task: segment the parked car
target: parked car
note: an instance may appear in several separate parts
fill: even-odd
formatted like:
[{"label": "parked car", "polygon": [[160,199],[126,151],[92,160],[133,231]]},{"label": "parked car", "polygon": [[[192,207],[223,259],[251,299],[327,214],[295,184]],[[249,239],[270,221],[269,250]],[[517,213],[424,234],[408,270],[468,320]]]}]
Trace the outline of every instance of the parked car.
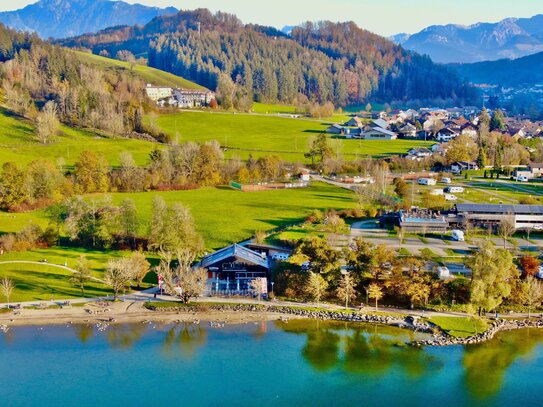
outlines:
[{"label": "parked car", "polygon": [[516,179],[517,182],[529,182],[529,180],[527,176],[517,176]]},{"label": "parked car", "polygon": [[451,194],[445,194],[445,200],[448,201],[456,201],[458,199],[455,195]]},{"label": "parked car", "polygon": [[287,261],[289,258],[290,257],[289,254],[285,253],[275,253],[272,255],[272,259],[274,260],[281,261]]},{"label": "parked car", "polygon": [[440,280],[446,280],[450,278],[450,271],[447,267],[443,266],[439,266],[438,268],[437,266],[436,272]]}]

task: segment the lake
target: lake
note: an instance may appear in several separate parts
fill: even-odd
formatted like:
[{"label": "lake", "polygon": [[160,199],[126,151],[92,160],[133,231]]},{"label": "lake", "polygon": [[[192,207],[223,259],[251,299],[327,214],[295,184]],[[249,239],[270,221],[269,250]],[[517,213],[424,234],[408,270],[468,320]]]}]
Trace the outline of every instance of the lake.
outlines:
[{"label": "lake", "polygon": [[543,331],[527,330],[502,333],[493,341],[478,346],[416,349],[406,347],[404,343],[422,337],[411,332],[384,326],[301,320],[287,322],[266,322],[224,327],[219,329],[192,324],[163,325],[155,324],[136,324],[101,327],[87,325],[52,327],[19,327],[0,334],[0,358],[3,380],[0,390],[0,406],[208,406],[450,406],[539,406],[543,404],[541,385],[543,378]]}]

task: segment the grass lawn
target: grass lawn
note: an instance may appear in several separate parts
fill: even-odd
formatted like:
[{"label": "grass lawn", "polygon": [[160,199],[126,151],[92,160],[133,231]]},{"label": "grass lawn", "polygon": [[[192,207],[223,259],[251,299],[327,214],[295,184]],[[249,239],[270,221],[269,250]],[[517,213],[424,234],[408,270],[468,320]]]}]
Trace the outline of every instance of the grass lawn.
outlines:
[{"label": "grass lawn", "polygon": [[207,90],[206,88],[183,78],[167,72],[146,66],[136,64],[132,70],[129,63],[84,52],[73,51],[82,62],[99,66],[99,67],[117,71],[123,71],[132,73],[133,75],[141,78],[144,82],[156,85],[187,89]]},{"label": "grass lawn", "polygon": [[473,317],[459,317],[438,316],[434,317],[428,318],[429,321],[436,325],[446,333],[457,338],[463,338],[472,336],[485,331],[488,326],[488,322],[482,319]]},{"label": "grass lawn", "polygon": [[[25,301],[76,298],[80,296],[80,291],[74,287],[70,282],[71,273],[67,270],[51,266],[52,264],[63,265],[73,268],[80,255],[85,255],[92,270],[93,277],[102,279],[108,260],[124,256],[129,256],[129,252],[111,251],[102,251],[69,247],[51,247],[53,248],[31,250],[22,252],[11,252],[0,256],[0,279],[6,276],[14,280],[16,287],[10,300],[14,302]],[[85,296],[90,297],[103,296],[112,293],[106,285],[96,281],[92,281],[87,284]],[[2,262],[19,261],[42,262],[45,258],[48,264],[22,264],[18,263],[2,264]],[[144,287],[157,282],[155,277],[150,273],[144,282]],[[152,256],[149,260],[153,265],[156,261]],[[0,300],[5,301],[4,297],[0,296]]]},{"label": "grass lawn", "polygon": [[69,166],[75,162],[83,151],[90,149],[97,154],[105,157],[111,165],[119,165],[119,153],[130,150],[138,164],[143,165],[147,163],[149,153],[154,149],[156,144],[139,140],[103,137],[91,131],[71,128],[62,125],[61,135],[57,137],[53,143],[46,145],[42,145],[34,140],[34,126],[30,121],[11,114],[7,110],[0,108],[0,164],[10,161],[20,164],[26,164],[38,159],[48,159],[56,162],[59,158],[64,159],[65,164]]},{"label": "grass lawn", "polygon": [[[257,230],[266,231],[301,221],[315,209],[323,210],[330,209],[350,209],[356,205],[352,192],[323,183],[314,183],[311,187],[302,189],[277,190],[247,193],[240,192],[227,187],[208,188],[186,191],[127,193],[117,193],[111,194],[114,204],[120,204],[123,199],[130,198],[135,201],[141,223],[140,234],[146,234],[151,213],[153,197],[157,195],[161,196],[170,204],[180,202],[190,208],[209,250],[223,247],[234,242],[238,242],[252,237]],[[43,227],[48,225],[44,210],[27,213],[10,213],[0,212],[0,233],[16,232],[33,222]]]},{"label": "grass lawn", "polygon": [[[237,156],[244,159],[250,154],[257,156],[276,154],[288,161],[308,162],[304,155],[307,150],[311,140],[317,135],[325,131],[332,122],[306,119],[295,119],[273,116],[211,112],[196,112],[184,111],[179,113],[162,115],[158,117],[157,124],[166,132],[173,136],[178,135],[180,141],[194,141],[201,142],[216,140],[222,145],[231,148],[226,155],[230,157]],[[329,140],[333,150],[348,160],[352,160],[359,156],[375,156],[382,157],[407,152],[410,148],[418,146],[430,146],[431,142],[404,140],[379,141],[373,140],[350,140],[338,138]]]},{"label": "grass lawn", "polygon": [[258,230],[266,231],[301,221],[315,209],[323,210],[330,209],[346,209],[355,207],[355,202],[352,192],[323,183],[314,183],[311,187],[302,189],[279,190],[245,193],[227,187],[211,188],[205,188],[189,191],[181,191],[146,193],[112,194],[113,202],[119,204],[124,198],[130,198],[135,201],[139,216],[142,222],[141,233],[145,233],[150,218],[153,198],[156,195],[162,196],[169,204],[180,202],[190,208],[209,250],[220,248],[232,243],[241,241],[251,237]]}]

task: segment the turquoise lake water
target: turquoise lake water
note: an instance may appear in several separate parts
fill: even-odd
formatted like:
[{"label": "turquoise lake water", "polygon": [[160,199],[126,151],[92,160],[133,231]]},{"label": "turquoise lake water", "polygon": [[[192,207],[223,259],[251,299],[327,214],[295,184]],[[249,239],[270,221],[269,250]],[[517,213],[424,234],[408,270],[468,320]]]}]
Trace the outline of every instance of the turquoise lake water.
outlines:
[{"label": "turquoise lake water", "polygon": [[13,328],[0,336],[0,361],[2,368],[0,406],[336,406],[543,406],[543,331],[526,330],[500,334],[495,340],[479,346],[417,349],[407,348],[401,344],[416,338],[412,333],[381,326],[305,321],[297,321],[238,325],[217,329],[191,324],[166,325],[142,324],[110,326],[104,332],[93,326],[31,327]]}]

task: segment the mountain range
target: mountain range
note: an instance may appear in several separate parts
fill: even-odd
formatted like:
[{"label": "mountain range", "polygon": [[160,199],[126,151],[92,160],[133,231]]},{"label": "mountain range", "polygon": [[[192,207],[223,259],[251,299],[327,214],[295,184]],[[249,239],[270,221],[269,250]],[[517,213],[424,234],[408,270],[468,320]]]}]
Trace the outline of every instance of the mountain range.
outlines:
[{"label": "mountain range", "polygon": [[409,50],[428,55],[436,62],[445,63],[469,63],[485,61],[492,61],[506,58],[515,59],[543,51],[543,15],[537,15],[530,18],[509,18],[496,23],[479,23],[468,26],[456,25],[437,25],[428,27],[418,33],[412,35],[401,34],[391,37],[391,40]]},{"label": "mountain range", "polygon": [[97,0],[42,0],[18,10],[0,13],[0,22],[9,27],[21,31],[35,32],[43,38],[64,38],[97,31],[107,27],[123,25],[146,24],[155,17],[163,15],[177,13],[177,9],[173,7],[164,8],[150,7],[138,4],[131,4],[121,1]]}]

